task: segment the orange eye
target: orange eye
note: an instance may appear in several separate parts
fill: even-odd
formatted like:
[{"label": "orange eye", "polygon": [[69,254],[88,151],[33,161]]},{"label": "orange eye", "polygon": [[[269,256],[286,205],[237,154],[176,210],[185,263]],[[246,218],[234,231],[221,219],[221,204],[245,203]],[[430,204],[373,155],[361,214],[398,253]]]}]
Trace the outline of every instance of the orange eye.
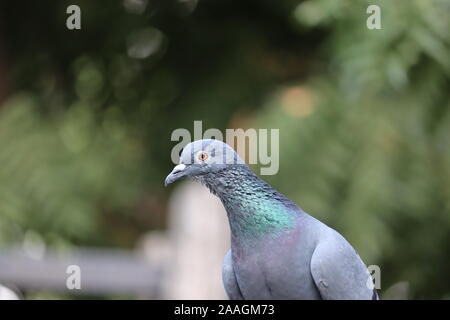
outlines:
[{"label": "orange eye", "polygon": [[199,158],[197,159],[203,162],[206,161],[209,156],[207,152],[202,151],[202,152],[199,153],[197,157]]}]

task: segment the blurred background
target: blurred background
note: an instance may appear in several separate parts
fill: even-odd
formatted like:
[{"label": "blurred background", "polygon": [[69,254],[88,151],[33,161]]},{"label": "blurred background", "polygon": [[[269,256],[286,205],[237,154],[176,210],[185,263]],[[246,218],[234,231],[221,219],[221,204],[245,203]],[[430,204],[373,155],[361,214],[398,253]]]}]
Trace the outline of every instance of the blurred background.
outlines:
[{"label": "blurred background", "polygon": [[[367,264],[381,267],[381,296],[387,298],[450,299],[450,0],[246,0],[184,0],[42,1],[2,1],[0,5],[0,283],[5,286],[2,297],[18,296],[25,299],[70,298],[224,298],[219,265],[228,247],[228,225],[221,204],[196,183],[184,182],[164,188],[163,181],[172,168],[170,134],[175,128],[193,129],[193,120],[202,120],[204,128],[280,128],[280,169],[277,175],[262,177],[308,212],[344,234]],[[73,3],[81,7],[81,30],[66,29],[67,7]],[[380,5],[382,30],[368,30],[366,8],[372,4]],[[68,290],[66,284],[68,264],[81,266],[81,290]]]}]

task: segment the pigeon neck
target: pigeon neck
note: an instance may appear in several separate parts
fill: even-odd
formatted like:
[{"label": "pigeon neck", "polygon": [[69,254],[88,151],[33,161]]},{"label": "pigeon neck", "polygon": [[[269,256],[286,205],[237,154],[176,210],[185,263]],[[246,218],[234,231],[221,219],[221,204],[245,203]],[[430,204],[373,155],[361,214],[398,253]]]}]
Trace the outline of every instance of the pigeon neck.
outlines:
[{"label": "pigeon neck", "polygon": [[297,218],[300,211],[297,206],[284,196],[272,188],[266,183],[260,179],[245,165],[239,165],[229,168],[223,172],[212,176],[204,177],[202,182],[215,194],[220,198],[227,212],[232,235],[232,239],[238,240],[242,238],[249,239],[260,239],[266,237],[272,237],[294,227]]}]

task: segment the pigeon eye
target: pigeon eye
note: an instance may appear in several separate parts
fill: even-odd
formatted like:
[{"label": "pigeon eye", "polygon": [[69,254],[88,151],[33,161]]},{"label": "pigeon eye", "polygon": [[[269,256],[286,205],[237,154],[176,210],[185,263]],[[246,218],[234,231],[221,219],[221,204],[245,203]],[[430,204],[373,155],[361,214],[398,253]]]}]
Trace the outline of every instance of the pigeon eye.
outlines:
[{"label": "pigeon eye", "polygon": [[202,151],[202,152],[199,153],[197,157],[198,157],[198,160],[203,162],[207,160],[209,156],[207,152]]}]

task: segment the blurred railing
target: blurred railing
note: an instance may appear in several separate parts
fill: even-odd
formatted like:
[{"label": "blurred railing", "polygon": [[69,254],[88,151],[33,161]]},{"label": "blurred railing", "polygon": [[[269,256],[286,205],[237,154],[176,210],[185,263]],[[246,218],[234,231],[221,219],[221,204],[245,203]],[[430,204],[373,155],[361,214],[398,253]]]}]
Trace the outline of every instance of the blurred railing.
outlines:
[{"label": "blurred railing", "polygon": [[[66,295],[111,296],[133,296],[138,298],[159,299],[217,299],[226,298],[221,279],[221,268],[223,257],[229,247],[229,234],[226,214],[219,200],[210,194],[206,189],[195,183],[185,182],[175,191],[169,205],[169,224],[167,232],[151,232],[144,236],[133,251],[97,248],[81,248],[68,252],[60,253],[46,250],[45,254],[38,256],[31,255],[19,247],[0,251],[0,283],[7,286],[15,287],[22,291],[44,291],[61,293]],[[80,289],[67,286],[68,278],[75,275],[69,266],[79,268]]]},{"label": "blurred railing", "polygon": [[[120,295],[142,295],[148,297],[157,297],[161,287],[162,271],[158,263],[153,264],[149,263],[142,257],[131,252],[119,250],[91,249],[83,248],[67,254],[58,254],[54,252],[49,252],[41,259],[36,259],[19,250],[11,249],[0,253],[0,282],[6,285],[11,284],[21,289],[30,290],[39,290],[71,294],[77,294],[97,296]],[[67,287],[67,281],[73,274],[69,266],[78,266],[80,271],[80,289]]]}]

